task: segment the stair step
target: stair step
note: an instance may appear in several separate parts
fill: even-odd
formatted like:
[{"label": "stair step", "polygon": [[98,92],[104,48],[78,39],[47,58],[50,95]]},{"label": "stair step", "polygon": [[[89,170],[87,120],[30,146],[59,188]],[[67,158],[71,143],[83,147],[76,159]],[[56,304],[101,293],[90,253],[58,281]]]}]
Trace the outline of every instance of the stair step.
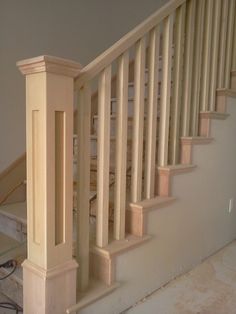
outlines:
[{"label": "stair step", "polygon": [[[16,260],[17,264],[16,271],[7,278],[3,280],[0,280],[0,291],[15,303],[22,307],[23,305],[23,271],[21,265],[26,257],[26,244],[18,243],[14,240],[0,233],[0,250],[3,254],[0,259],[1,263],[5,262],[10,259]],[[0,268],[0,278],[7,276],[12,270],[12,268]],[[13,248],[13,245],[18,245],[18,247]],[[5,251],[8,247],[8,252]]]},{"label": "stair step", "polygon": [[26,236],[27,214],[26,202],[22,202],[20,203],[9,204],[1,206],[0,207],[0,230],[5,234],[11,237],[20,242],[24,242],[26,240]]},{"label": "stair step", "polygon": [[74,305],[67,309],[66,313],[69,314],[79,310],[100,299],[111,293],[121,285],[119,283],[115,283],[109,286],[108,286],[102,282],[94,279],[90,279],[89,286],[85,293],[79,292],[77,298],[78,302]]}]

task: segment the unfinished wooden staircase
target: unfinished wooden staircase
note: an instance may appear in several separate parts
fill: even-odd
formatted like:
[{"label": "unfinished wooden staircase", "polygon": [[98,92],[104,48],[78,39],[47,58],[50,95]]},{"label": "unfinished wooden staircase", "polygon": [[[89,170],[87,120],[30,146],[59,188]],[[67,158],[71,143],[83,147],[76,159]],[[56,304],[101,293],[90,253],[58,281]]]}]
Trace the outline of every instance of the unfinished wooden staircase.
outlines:
[{"label": "unfinished wooden staircase", "polygon": [[[35,305],[28,298],[33,297],[36,303],[41,303],[39,313],[74,313],[118,288],[119,284],[116,279],[116,260],[118,256],[147,242],[151,239],[147,229],[147,219],[149,212],[170,205],[179,195],[172,195],[172,177],[196,170],[192,157],[194,145],[206,145],[212,143],[211,124],[214,119],[227,119],[227,97],[236,97],[236,87],[235,0],[172,0],[85,67],[71,61],[48,56],[39,57],[18,62],[18,67],[26,77],[27,99],[27,224],[26,219],[26,203],[22,203],[24,192],[16,185],[26,181],[22,173],[4,193],[0,210],[0,228],[3,246],[0,253],[2,257],[18,258],[20,266],[23,259],[27,258],[23,264],[24,276],[20,267],[15,275],[5,284],[0,283],[1,290],[24,308],[24,313],[35,313]],[[73,114],[73,95],[75,91],[78,107]],[[38,285],[43,288],[32,295],[31,285]],[[10,288],[12,281],[19,282],[12,294]],[[42,295],[51,297],[52,302],[45,301]],[[24,285],[24,302],[21,296]],[[9,174],[16,172],[14,166]],[[25,243],[27,237],[27,254]]]}]

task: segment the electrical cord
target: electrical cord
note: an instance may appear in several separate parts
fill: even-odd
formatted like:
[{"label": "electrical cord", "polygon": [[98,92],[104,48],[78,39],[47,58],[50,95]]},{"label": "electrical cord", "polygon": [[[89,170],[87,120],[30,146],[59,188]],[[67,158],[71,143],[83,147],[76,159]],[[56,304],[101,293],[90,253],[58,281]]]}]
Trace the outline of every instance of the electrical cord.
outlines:
[{"label": "electrical cord", "polygon": [[2,277],[0,277],[0,280],[3,280],[7,278],[15,272],[17,266],[17,262],[14,260],[10,260],[2,264],[0,264],[0,268],[13,268],[6,276]]},{"label": "electrical cord", "polygon": [[16,312],[16,314],[21,313],[23,313],[23,309],[16,304],[7,302],[0,302],[0,308],[8,309],[13,310],[17,311]]},{"label": "electrical cord", "polygon": [[[7,278],[15,272],[17,265],[17,261],[13,260],[8,260],[8,261],[2,264],[0,264],[0,268],[12,268],[12,270],[6,276],[2,277],[0,277],[0,280],[3,280]],[[5,302],[0,302],[0,308],[8,309],[13,310],[14,310],[16,314],[21,313],[23,313],[23,309],[16,304],[15,303]]]}]

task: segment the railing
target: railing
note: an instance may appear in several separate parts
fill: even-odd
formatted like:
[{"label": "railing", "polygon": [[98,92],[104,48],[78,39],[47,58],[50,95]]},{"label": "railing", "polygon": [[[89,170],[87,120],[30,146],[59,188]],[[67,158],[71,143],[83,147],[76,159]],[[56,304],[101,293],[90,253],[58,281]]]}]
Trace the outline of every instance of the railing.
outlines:
[{"label": "railing", "polygon": [[[162,166],[179,163],[180,136],[198,136],[199,111],[215,111],[216,88],[230,88],[230,73],[233,60],[232,59],[235,12],[235,0],[172,0],[88,65],[83,68],[75,81],[75,87],[79,94],[78,109],[78,199],[78,208],[79,216],[77,229],[78,235],[77,251],[81,275],[80,281],[82,288],[88,284],[89,236],[89,200],[90,154],[91,88],[97,79],[98,85],[98,119],[97,162],[97,188],[96,245],[104,248],[109,242],[109,226],[108,222],[109,200],[110,127],[111,81],[111,73],[116,74],[116,135],[114,213],[113,238],[117,240],[125,239],[125,216],[128,194],[132,203],[152,198],[156,195],[155,189],[156,165]],[[134,55],[134,88],[133,115],[131,171],[131,191],[126,188],[128,100],[129,68],[130,55]],[[147,103],[145,103],[145,74],[148,69],[147,92]],[[161,87],[158,91],[158,83],[161,79]],[[158,93],[160,93],[160,101],[158,104]]]},{"label": "railing", "polygon": [[[76,256],[79,263],[78,280],[79,288],[83,290],[88,286],[89,272],[90,220],[89,214],[90,182],[90,144],[92,113],[98,112],[97,153],[97,181],[96,238],[95,245],[101,248],[107,247],[111,239],[119,241],[125,239],[126,211],[129,202],[135,203],[157,196],[157,166],[175,165],[180,163],[180,137],[199,136],[199,111],[216,111],[216,88],[230,88],[230,75],[232,66],[236,66],[235,0],[172,0],[84,68],[74,62],[48,56],[39,57],[19,62],[20,71],[27,76],[27,190],[28,256],[24,264],[24,313],[46,312],[64,313],[67,308],[76,302],[75,276],[77,264],[72,260],[72,206],[73,191],[72,176],[72,155],[73,85],[78,93],[78,103],[76,123],[78,152],[77,157],[77,226]],[[110,123],[111,103],[114,93],[116,98],[116,126],[114,159],[115,165],[115,177],[111,185],[109,178],[111,162],[111,127]],[[97,86],[98,108],[91,108],[92,99],[95,104],[91,91]],[[109,224],[109,202],[113,198],[114,222]],[[129,90],[132,85],[134,89],[133,105],[130,111]],[[32,295],[32,284],[42,287]],[[50,302],[45,302],[45,295],[50,295]],[[132,137],[130,137],[130,121],[132,121]],[[110,193],[110,186],[114,187],[114,194]],[[131,177],[130,188],[127,179]],[[132,154],[129,148],[132,141]]]}]

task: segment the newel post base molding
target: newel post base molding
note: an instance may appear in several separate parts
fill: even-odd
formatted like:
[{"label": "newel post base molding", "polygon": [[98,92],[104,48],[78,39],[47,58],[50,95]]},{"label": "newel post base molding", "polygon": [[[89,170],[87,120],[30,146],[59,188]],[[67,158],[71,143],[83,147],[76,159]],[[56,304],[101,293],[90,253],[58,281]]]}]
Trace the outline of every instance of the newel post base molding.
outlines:
[{"label": "newel post base molding", "polygon": [[65,313],[68,308],[76,303],[76,278],[77,264],[73,259],[49,270],[46,270],[33,263],[26,259],[22,265],[24,282],[23,289],[23,295],[24,313],[45,314],[49,314],[56,313],[54,314]]},{"label": "newel post base molding", "polygon": [[18,62],[17,64],[20,70],[26,77],[26,120],[27,154],[27,246],[28,252],[27,259],[23,265],[23,300],[24,314],[60,314],[65,313],[66,309],[76,303],[76,277],[77,263],[72,257],[73,211],[73,174],[72,170],[73,160],[73,115],[74,79],[80,71],[81,65],[72,61],[49,56],[38,57]]}]

